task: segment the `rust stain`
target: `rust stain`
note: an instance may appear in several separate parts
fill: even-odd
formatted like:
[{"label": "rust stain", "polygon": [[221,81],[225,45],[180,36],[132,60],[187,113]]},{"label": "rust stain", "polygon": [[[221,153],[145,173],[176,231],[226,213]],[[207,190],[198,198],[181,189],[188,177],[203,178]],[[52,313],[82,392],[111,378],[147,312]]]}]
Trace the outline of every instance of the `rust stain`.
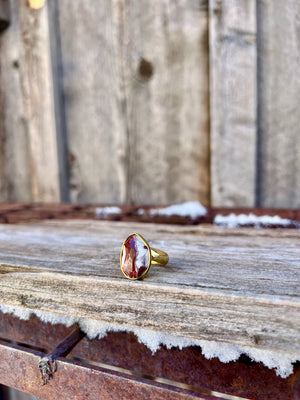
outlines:
[{"label": "rust stain", "polygon": [[134,378],[126,374],[109,371],[105,369],[67,360],[64,358],[57,359],[57,370],[53,379],[49,381],[47,385],[41,385],[38,366],[40,359],[45,354],[16,346],[9,345],[0,342],[0,354],[1,360],[0,379],[0,383],[34,395],[42,398],[46,400],[51,400],[55,399],[59,400],[72,399],[76,393],[76,399],[95,400],[100,399],[104,400],[117,399],[140,399],[173,400],[192,400],[198,398],[205,400],[213,400],[211,396],[207,395],[199,395],[191,391],[172,387],[162,384],[140,378]]},{"label": "rust stain", "polygon": [[[149,349],[139,342],[133,334],[122,332],[110,332],[101,340],[96,339],[90,340],[85,337],[73,348],[70,354],[71,357],[118,367],[139,374],[166,379],[195,387],[252,399],[269,400],[300,400],[300,363],[294,365],[294,373],[285,379],[277,376],[275,370],[271,370],[259,363],[252,362],[244,355],[237,361],[226,364],[216,359],[207,360],[201,353],[201,349],[196,347],[181,349],[175,348],[168,350],[164,346],[153,355]],[[36,317],[32,316],[28,321],[22,321],[14,317],[0,313],[0,336],[13,341],[49,350],[56,346],[55,354],[51,352],[48,357],[56,359],[65,354],[64,348],[70,349],[70,341],[63,340],[66,336],[73,338],[71,342],[74,343],[74,332],[80,333],[78,329],[74,331],[75,326],[68,328],[60,324],[54,325],[43,323]],[[57,371],[53,379],[45,387],[55,384]],[[61,341],[60,346],[56,344]],[[40,375],[38,381],[40,386]]]}]

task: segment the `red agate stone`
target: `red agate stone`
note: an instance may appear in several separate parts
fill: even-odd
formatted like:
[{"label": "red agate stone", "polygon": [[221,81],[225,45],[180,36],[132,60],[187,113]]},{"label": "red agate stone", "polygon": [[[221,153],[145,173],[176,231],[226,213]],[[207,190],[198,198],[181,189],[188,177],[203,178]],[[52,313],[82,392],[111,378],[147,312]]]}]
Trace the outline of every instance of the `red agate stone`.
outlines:
[{"label": "red agate stone", "polygon": [[148,268],[149,264],[149,252],[148,248],[143,240],[136,234],[132,234],[127,238],[122,247],[121,258],[121,268],[126,276],[132,279],[137,279],[142,277],[142,276]]}]

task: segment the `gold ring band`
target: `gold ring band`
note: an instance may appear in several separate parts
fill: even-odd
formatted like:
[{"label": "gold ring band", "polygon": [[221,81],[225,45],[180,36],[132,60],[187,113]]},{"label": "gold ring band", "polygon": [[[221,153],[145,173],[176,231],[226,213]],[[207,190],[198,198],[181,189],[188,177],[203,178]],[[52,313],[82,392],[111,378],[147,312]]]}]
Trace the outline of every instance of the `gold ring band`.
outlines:
[{"label": "gold ring band", "polygon": [[141,279],[145,277],[149,271],[151,264],[156,265],[160,265],[162,266],[167,264],[169,260],[168,254],[158,249],[151,248],[146,240],[139,234],[133,233],[127,237],[123,243],[121,250],[120,257],[120,262],[121,270],[125,277],[129,279],[134,280]]},{"label": "gold ring band", "polygon": [[169,260],[169,258],[168,254],[163,251],[156,249],[151,247],[151,264],[163,266],[167,264]]}]

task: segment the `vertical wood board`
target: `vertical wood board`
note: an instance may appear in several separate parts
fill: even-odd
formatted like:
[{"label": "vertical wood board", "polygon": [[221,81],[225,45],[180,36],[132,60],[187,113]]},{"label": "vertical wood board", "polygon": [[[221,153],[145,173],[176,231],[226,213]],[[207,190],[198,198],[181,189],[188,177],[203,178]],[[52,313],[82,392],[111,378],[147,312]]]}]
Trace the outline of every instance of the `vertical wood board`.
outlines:
[{"label": "vertical wood board", "polygon": [[[208,6],[206,1],[195,2],[190,0],[180,1],[165,0],[152,2],[144,1],[126,1],[124,21],[126,39],[122,44],[125,62],[126,104],[126,118],[128,126],[129,151],[128,158],[128,202],[149,203],[169,203],[190,200],[199,200],[207,206],[209,202],[209,134],[208,67]],[[151,75],[142,68],[146,60],[152,68]]]},{"label": "vertical wood board", "polygon": [[[8,0],[1,0],[0,5],[0,18],[10,19],[11,26],[0,34],[0,201],[67,201],[70,197],[73,202],[146,203],[165,204],[195,199],[208,206],[212,197],[212,206],[231,206],[300,207],[300,79],[298,71],[300,66],[300,6],[297,0],[287,0],[276,5],[266,0],[256,0],[209,0],[209,22],[207,0],[194,1],[190,0],[137,1],[121,0],[105,1],[100,7],[91,1],[74,2],[70,0],[46,2],[40,10],[30,9],[26,0],[11,0],[11,18],[8,13]],[[258,45],[255,37],[258,28]]]},{"label": "vertical wood board", "polygon": [[0,94],[1,112],[0,135],[1,140],[0,159],[1,170],[0,177],[0,201],[59,201],[60,197],[58,177],[56,135],[53,100],[53,94],[47,10],[46,6],[39,10],[30,10],[25,0],[20,1],[15,0],[11,1],[11,27],[0,36]]},{"label": "vertical wood board", "polygon": [[210,0],[209,20],[210,42],[210,96],[211,114],[211,176],[212,206],[235,206],[250,207],[255,205],[256,153],[256,19],[256,0],[230,0],[224,1]]},{"label": "vertical wood board", "polygon": [[49,43],[51,56],[53,91],[53,97],[55,118],[57,143],[57,154],[60,189],[60,200],[65,203],[70,202],[70,193],[68,169],[68,146],[66,132],[66,120],[64,99],[63,92],[63,80],[61,42],[60,34],[59,13],[58,4],[60,0],[53,0],[48,3],[48,20],[50,36],[49,37]]},{"label": "vertical wood board", "polygon": [[27,124],[23,92],[23,86],[21,82],[20,58],[22,57],[20,44],[21,38],[20,15],[19,1],[11,1],[11,23],[10,28],[1,34],[0,39],[0,128],[1,145],[0,150],[0,201],[31,201],[31,184],[30,171],[28,167],[29,154]]},{"label": "vertical wood board", "polygon": [[69,0],[59,3],[68,142],[69,146],[71,201],[163,203],[193,199],[209,204],[209,148],[207,14],[207,1],[197,2],[187,0],[182,2],[166,0],[153,2],[117,0],[105,2],[101,8],[91,2],[73,2]]},{"label": "vertical wood board", "polygon": [[58,4],[62,55],[63,87],[66,121],[70,183],[70,197],[72,202],[124,202],[126,197],[126,129],[123,110],[125,103],[122,85],[121,62],[122,60],[119,47],[121,23],[118,13],[118,1],[104,1],[101,6],[91,1],[77,1],[67,0]]},{"label": "vertical wood board", "polygon": [[260,206],[269,207],[300,207],[300,2],[296,0],[290,0],[275,2],[263,0],[258,0],[259,51],[258,64],[259,135],[259,173],[258,177],[259,193],[258,201]]}]

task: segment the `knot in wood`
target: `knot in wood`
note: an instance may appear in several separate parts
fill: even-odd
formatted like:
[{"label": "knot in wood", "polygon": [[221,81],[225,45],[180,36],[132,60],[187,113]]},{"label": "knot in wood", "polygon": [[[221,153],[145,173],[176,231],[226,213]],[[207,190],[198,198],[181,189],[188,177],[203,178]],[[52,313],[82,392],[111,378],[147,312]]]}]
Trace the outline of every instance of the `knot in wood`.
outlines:
[{"label": "knot in wood", "polygon": [[142,80],[147,81],[152,77],[154,70],[153,66],[151,62],[143,58],[141,58],[139,65],[138,72],[141,79],[142,77]]}]

